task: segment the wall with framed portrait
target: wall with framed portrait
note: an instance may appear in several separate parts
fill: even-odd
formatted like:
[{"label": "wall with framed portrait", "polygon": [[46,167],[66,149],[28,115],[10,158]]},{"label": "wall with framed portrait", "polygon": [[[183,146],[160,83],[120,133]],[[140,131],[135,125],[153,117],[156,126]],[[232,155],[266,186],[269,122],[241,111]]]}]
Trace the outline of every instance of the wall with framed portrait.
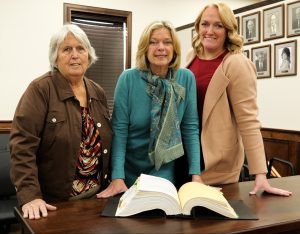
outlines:
[{"label": "wall with framed portrait", "polygon": [[274,75],[275,77],[284,76],[289,76],[296,75],[297,71],[297,40],[292,40],[294,41],[288,41],[274,44]]},{"label": "wall with framed portrait", "polygon": [[264,45],[266,46],[255,47],[251,48],[251,56],[252,60],[256,67],[257,74],[257,78],[270,78],[271,76],[271,45]]},{"label": "wall with framed portrait", "polygon": [[287,29],[288,27],[287,33],[287,37],[299,36],[300,34],[300,1],[294,1],[287,4],[287,16],[288,14],[287,21]]},{"label": "wall with framed portrait", "polygon": [[260,12],[255,12],[250,14],[242,16],[242,34],[244,38],[244,45],[256,43],[260,42]]},{"label": "wall with framed portrait", "polygon": [[[297,77],[297,69],[299,65],[297,59],[297,42],[300,35],[300,0],[287,0],[285,1],[274,1],[269,5],[251,9],[245,12],[235,14],[237,17],[242,19],[238,26],[244,39],[244,50],[256,51],[257,47],[262,48],[267,46],[271,48],[271,51],[268,57],[270,64],[271,71],[265,72],[257,71],[257,78],[281,78],[286,77],[293,78]],[[286,56],[285,53],[280,53],[286,43],[290,46],[290,54],[292,54],[291,60],[286,69],[280,69],[280,63],[283,59],[282,56]],[[254,31],[257,35],[251,37],[249,33],[252,23],[249,21],[253,21],[255,30]],[[251,53],[250,59],[255,62],[256,57],[255,53]],[[288,38],[293,37],[297,38],[291,43],[287,42]],[[261,30],[262,36],[258,35]],[[287,52],[287,49],[283,50]]]},{"label": "wall with framed portrait", "polygon": [[249,50],[243,50],[243,52],[242,52],[246,57],[250,59],[250,54]]},{"label": "wall with framed portrait", "polygon": [[[260,110],[260,119],[264,127],[279,129],[300,130],[300,110],[295,110],[295,106],[298,106],[298,100],[300,100],[300,77],[298,73],[300,66],[298,58],[299,58],[300,22],[300,0],[286,0],[284,1],[274,1],[267,5],[256,8],[249,9],[244,12],[236,12],[235,16],[242,19],[239,26],[244,38],[244,51],[250,50],[250,58],[255,65],[257,73],[258,103]],[[254,16],[260,15],[261,22],[258,28],[261,32],[261,38],[251,41],[248,40],[245,33],[247,29],[245,21]],[[268,62],[265,66],[263,62],[258,62],[263,59]]]},{"label": "wall with framed portrait", "polygon": [[265,41],[284,37],[285,14],[284,8],[284,4],[282,4],[277,6],[266,9],[263,10],[263,40]]},{"label": "wall with framed portrait", "polygon": [[[293,108],[299,105],[300,95],[300,76],[299,72],[300,66],[299,59],[300,21],[300,0],[267,0],[237,9],[233,10],[237,24],[237,30],[244,39],[244,43],[243,54],[251,60],[255,65],[257,73],[257,97],[259,109],[259,117],[262,123],[262,127],[277,129],[294,130],[300,130],[300,110]],[[247,21],[254,21],[255,36],[247,36]],[[267,63],[263,70],[260,70],[258,63],[259,56],[263,56]],[[192,22],[189,26],[188,37],[190,37],[194,24]],[[182,55],[185,62],[185,53],[184,49]]]}]

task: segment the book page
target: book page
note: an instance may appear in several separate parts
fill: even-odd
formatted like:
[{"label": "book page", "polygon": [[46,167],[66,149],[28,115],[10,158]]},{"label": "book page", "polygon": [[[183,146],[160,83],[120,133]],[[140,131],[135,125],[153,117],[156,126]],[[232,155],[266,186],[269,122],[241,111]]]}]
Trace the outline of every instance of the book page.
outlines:
[{"label": "book page", "polygon": [[196,182],[188,182],[182,186],[179,190],[178,194],[183,212],[183,214],[189,215],[191,210],[195,206],[202,206],[212,210],[225,216],[233,218],[237,218],[237,215],[224,196],[222,192],[215,188]]},{"label": "book page", "polygon": [[141,174],[140,179],[140,180],[137,185],[137,189],[140,191],[159,192],[166,194],[172,197],[180,204],[177,191],[175,186],[168,180],[163,178],[149,175],[143,174]]},{"label": "book page", "polygon": [[133,200],[137,193],[137,180],[121,197],[119,201],[118,207],[116,211],[116,216],[118,216],[127,206]]},{"label": "book page", "polygon": [[189,182],[185,184],[179,189],[178,193],[180,200],[182,208],[186,202],[193,198],[197,197],[210,198],[214,200],[218,201],[222,203],[223,201],[223,193],[212,187],[196,182]]},{"label": "book page", "polygon": [[181,209],[177,192],[175,186],[169,181],[163,178],[142,174],[131,187],[121,196],[116,212],[116,216],[128,216],[136,214],[145,211],[156,209],[160,209],[164,211],[168,215],[177,215],[181,213]]}]

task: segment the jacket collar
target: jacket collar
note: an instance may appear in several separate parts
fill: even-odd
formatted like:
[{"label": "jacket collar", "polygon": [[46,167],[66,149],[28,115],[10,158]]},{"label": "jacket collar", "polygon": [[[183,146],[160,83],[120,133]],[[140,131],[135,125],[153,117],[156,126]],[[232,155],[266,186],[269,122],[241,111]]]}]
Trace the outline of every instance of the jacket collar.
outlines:
[{"label": "jacket collar", "polygon": [[[69,83],[68,82],[59,71],[54,71],[52,72],[53,76],[53,81],[55,85],[57,88],[58,95],[61,101],[63,101],[72,97],[76,97],[75,96]],[[97,99],[99,99],[94,88],[93,87],[91,81],[84,77],[84,82],[86,86],[88,96],[88,100],[93,99],[99,100]]]},{"label": "jacket collar", "polygon": [[222,63],[221,63],[216,70],[211,80],[207,89],[203,108],[203,112],[202,125],[204,127],[206,122],[210,115],[214,107],[223,93],[226,92],[226,89],[229,83],[229,79],[226,76],[223,70]]},{"label": "jacket collar", "polygon": [[92,83],[92,81],[85,77],[84,78],[84,82],[86,86],[88,96],[88,100],[93,99],[99,100],[99,97],[96,92],[95,86],[96,85]]}]

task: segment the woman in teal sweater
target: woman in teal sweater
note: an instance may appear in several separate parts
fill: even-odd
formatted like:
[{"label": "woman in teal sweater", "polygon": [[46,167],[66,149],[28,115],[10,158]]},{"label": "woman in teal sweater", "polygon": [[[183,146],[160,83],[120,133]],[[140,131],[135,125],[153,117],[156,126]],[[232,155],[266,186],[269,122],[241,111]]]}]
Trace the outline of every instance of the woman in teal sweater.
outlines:
[{"label": "woman in teal sweater", "polygon": [[113,137],[111,162],[112,166],[112,181],[108,188],[96,196],[100,198],[108,197],[126,191],[135,181],[141,173],[153,175],[165,178],[174,183],[175,171],[175,160],[185,154],[188,160],[189,170],[192,180],[201,182],[200,175],[200,149],[195,79],[192,73],[186,69],[180,69],[180,45],[174,29],[169,23],[162,21],[154,21],[144,31],[139,42],[136,60],[137,68],[125,70],[119,78],[115,91],[114,109],[112,119]]}]

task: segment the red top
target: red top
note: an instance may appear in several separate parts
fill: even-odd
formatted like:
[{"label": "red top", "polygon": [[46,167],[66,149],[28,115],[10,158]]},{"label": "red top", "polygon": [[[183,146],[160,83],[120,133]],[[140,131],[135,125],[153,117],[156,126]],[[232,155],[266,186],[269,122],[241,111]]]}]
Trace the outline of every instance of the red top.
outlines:
[{"label": "red top", "polygon": [[211,60],[207,60],[201,59],[196,56],[195,58],[189,66],[188,68],[192,71],[194,75],[196,80],[197,92],[197,99],[198,113],[200,126],[199,127],[201,133],[202,125],[202,117],[204,101],[206,92],[209,84],[213,76],[215,71],[220,64],[227,53],[229,51],[226,51],[216,58]]}]

